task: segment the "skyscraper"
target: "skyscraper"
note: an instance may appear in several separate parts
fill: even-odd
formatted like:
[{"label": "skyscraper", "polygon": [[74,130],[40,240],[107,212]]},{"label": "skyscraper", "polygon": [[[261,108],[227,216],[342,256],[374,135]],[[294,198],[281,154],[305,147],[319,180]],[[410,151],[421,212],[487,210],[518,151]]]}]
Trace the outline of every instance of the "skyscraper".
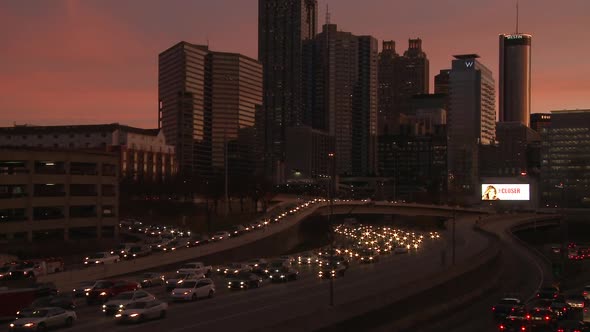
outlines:
[{"label": "skyscraper", "polygon": [[489,145],[495,141],[495,83],[490,70],[477,60],[479,56],[475,54],[467,54],[463,55],[455,55],[450,73],[451,111],[448,118],[448,161],[450,184],[455,189],[467,192],[473,191],[477,186],[478,180],[478,157],[479,145]]},{"label": "skyscraper", "polygon": [[531,44],[532,36],[528,34],[515,33],[517,34],[503,34],[499,35],[499,112],[500,122],[511,122],[516,121],[528,126],[531,108]]},{"label": "skyscraper", "polygon": [[158,79],[158,128],[163,129],[167,143],[176,147],[177,164],[180,172],[183,176],[210,176],[210,134],[211,120],[210,115],[206,110],[206,99],[210,98],[210,90],[205,87],[205,76],[211,74],[206,71],[207,56],[209,52],[207,46],[196,45],[185,42],[180,42],[159,54]]},{"label": "skyscraper", "polygon": [[450,83],[450,69],[442,69],[437,76],[436,74],[434,80],[435,86],[434,93],[438,94],[440,93],[449,95]]},{"label": "skyscraper", "polygon": [[399,56],[395,50],[395,42],[390,40],[391,41],[383,41],[382,46],[382,50],[379,54],[378,73],[378,123],[379,127],[378,131],[380,135],[394,131],[399,124],[399,120],[396,121],[396,113],[395,109],[396,103],[397,93],[396,89],[397,85],[395,73],[395,69],[396,61]]},{"label": "skyscraper", "polygon": [[267,171],[272,172],[275,181],[281,182],[284,177],[285,144],[287,127],[301,125],[304,119],[304,68],[303,64],[304,56],[304,44],[315,36],[317,29],[317,0],[259,0],[259,10],[258,39],[259,45],[258,60],[263,64],[264,102],[264,108],[267,120],[265,152],[265,156],[268,160]]},{"label": "skyscraper", "polygon": [[402,56],[397,59],[396,77],[397,81],[397,85],[396,89],[399,96],[397,102],[397,112],[408,114],[410,111],[410,101],[413,96],[417,94],[427,94],[429,91],[429,61],[425,53],[422,49],[422,40],[418,38],[416,39],[409,39],[409,46]]},{"label": "skyscraper", "polygon": [[314,45],[315,51],[314,61],[315,73],[313,82],[314,88],[314,112],[317,119],[324,124],[323,129],[335,138],[336,160],[336,166],[338,174],[359,175],[375,174],[376,168],[377,101],[377,40],[370,36],[356,36],[349,32],[338,31],[336,24],[325,24],[321,33],[316,36]]},{"label": "skyscraper", "polygon": [[176,147],[179,168],[184,177],[195,177],[206,179],[225,170],[226,144],[233,171],[252,174],[254,161],[250,158],[261,158],[254,153],[249,153],[257,135],[256,130],[265,124],[257,123],[256,113],[262,103],[262,65],[255,60],[236,53],[212,52],[206,46],[180,42],[159,55],[159,128],[163,129],[166,140]]}]

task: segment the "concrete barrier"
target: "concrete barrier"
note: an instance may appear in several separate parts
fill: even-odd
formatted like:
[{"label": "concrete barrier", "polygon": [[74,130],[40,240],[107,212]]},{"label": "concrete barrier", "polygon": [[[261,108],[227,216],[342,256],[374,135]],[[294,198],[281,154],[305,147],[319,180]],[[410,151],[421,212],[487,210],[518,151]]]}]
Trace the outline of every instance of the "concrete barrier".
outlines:
[{"label": "concrete barrier", "polygon": [[190,248],[184,248],[171,253],[155,253],[149,256],[113,264],[98,266],[94,266],[77,270],[67,270],[63,272],[40,277],[38,281],[45,282],[53,282],[61,290],[68,290],[76,286],[79,282],[89,280],[97,280],[134,273],[135,272],[149,270],[160,266],[173,264],[190,260],[198,261],[203,257],[209,256],[245,246],[283,232],[298,225],[300,221],[314,213],[316,206],[323,203],[317,203],[293,215],[289,215],[285,217],[278,223],[271,223],[264,229],[246,233],[238,237],[211,243],[201,246]]}]

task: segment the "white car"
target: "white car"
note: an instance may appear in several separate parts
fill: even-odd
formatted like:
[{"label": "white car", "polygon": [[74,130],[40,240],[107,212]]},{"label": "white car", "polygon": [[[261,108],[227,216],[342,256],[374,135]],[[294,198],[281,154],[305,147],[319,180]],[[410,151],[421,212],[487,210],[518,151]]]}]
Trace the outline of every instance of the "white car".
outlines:
[{"label": "white car", "polygon": [[177,273],[193,273],[199,275],[207,275],[211,273],[212,267],[210,266],[205,266],[204,263],[200,262],[192,262],[182,265],[177,271]]},{"label": "white car", "polygon": [[75,312],[55,307],[49,307],[45,308],[38,308],[18,318],[9,324],[9,331],[16,331],[27,330],[36,331],[44,331],[49,328],[62,327],[67,327],[71,326],[77,318]]},{"label": "white car", "polygon": [[119,311],[123,309],[128,305],[132,303],[139,302],[146,302],[156,300],[155,296],[149,293],[142,290],[135,290],[137,291],[124,292],[114,297],[105,303],[102,307],[102,311],[107,315],[114,314]]},{"label": "white car", "polygon": [[116,263],[120,261],[120,258],[118,254],[112,254],[109,252],[99,252],[85,257],[84,264],[86,266],[96,265],[103,264],[111,264]]},{"label": "white car", "polygon": [[227,239],[231,237],[230,233],[225,231],[220,231],[222,232],[217,232],[212,235],[211,239],[214,241],[219,241],[225,239]]},{"label": "white car", "polygon": [[132,247],[138,245],[135,243],[123,243],[119,245],[114,249],[110,251],[110,254],[114,255],[115,254],[119,255],[121,257],[127,253]]},{"label": "white car", "polygon": [[177,273],[176,275],[165,280],[165,286],[167,291],[171,291],[172,289],[176,288],[186,280],[201,279],[206,277],[202,274],[189,273],[191,272],[187,273]]},{"label": "white car", "polygon": [[189,300],[193,301],[205,297],[212,298],[215,292],[215,285],[213,281],[208,278],[198,280],[187,280],[180,286],[176,288],[172,291],[172,298],[176,300]]},{"label": "white car", "polygon": [[144,321],[150,319],[160,318],[164,318],[166,315],[168,307],[167,303],[156,300],[141,302],[135,302],[130,304],[125,308],[114,316],[117,323],[136,323]]}]

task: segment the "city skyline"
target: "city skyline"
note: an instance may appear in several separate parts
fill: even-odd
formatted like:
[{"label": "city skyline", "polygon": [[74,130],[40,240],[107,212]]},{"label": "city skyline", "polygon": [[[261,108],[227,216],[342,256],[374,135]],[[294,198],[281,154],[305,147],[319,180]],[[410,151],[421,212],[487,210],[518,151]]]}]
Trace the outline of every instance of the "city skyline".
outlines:
[{"label": "city skyline", "polygon": [[[27,123],[41,125],[76,123],[104,123],[117,122],[143,127],[156,128],[155,106],[157,102],[157,54],[180,40],[198,44],[208,44],[211,48],[226,52],[234,52],[257,58],[257,1],[239,2],[225,1],[203,4],[180,1],[170,3],[167,17],[156,2],[142,2],[140,7],[135,3],[65,1],[51,4],[37,3],[31,9],[27,0],[7,5],[0,15],[2,28],[0,34],[6,42],[0,69],[0,87],[4,91],[0,106],[0,126]],[[407,47],[407,39],[420,37],[431,64],[429,81],[433,92],[433,76],[441,69],[446,69],[453,54],[477,52],[498,79],[498,35],[514,31],[514,1],[507,1],[487,5],[482,1],[459,1],[452,9],[427,1],[398,5],[397,11],[384,1],[372,1],[371,6],[359,7],[352,0],[330,3],[331,20],[342,30],[361,35],[372,35],[380,41],[394,39],[398,53]],[[585,108],[584,98],[590,87],[590,66],[576,59],[590,48],[575,41],[584,40],[585,14],[590,8],[590,2],[573,1],[566,7],[546,1],[521,1],[520,30],[535,37],[535,50],[532,73],[532,114],[557,109]],[[319,1],[319,25],[324,23],[326,1]],[[433,10],[419,12],[427,3]],[[416,10],[422,15],[403,15]],[[549,18],[544,16],[545,11],[554,14]],[[235,6],[235,10],[227,11],[229,5]]]}]

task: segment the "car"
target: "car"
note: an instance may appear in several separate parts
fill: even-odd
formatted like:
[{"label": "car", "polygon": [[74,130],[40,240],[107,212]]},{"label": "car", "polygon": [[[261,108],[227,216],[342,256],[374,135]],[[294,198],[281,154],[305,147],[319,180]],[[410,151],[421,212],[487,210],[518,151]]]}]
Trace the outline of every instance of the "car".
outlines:
[{"label": "car", "polygon": [[204,278],[202,279],[191,279],[187,280],[177,287],[178,288],[173,289],[171,295],[174,300],[189,300],[193,301],[199,298],[203,298],[207,297],[210,298],[214,296],[215,290],[215,285],[212,279],[208,278]]},{"label": "car", "polygon": [[317,256],[311,253],[303,253],[297,256],[297,264],[302,265],[307,265],[316,263],[318,259]]},{"label": "car", "polygon": [[86,300],[88,304],[103,303],[107,301],[111,298],[121,293],[131,291],[137,290],[141,287],[138,283],[121,280],[99,280],[89,292],[86,292]]},{"label": "car", "polygon": [[343,265],[339,264],[335,264],[331,263],[333,264],[326,264],[321,266],[318,275],[321,278],[325,278],[329,279],[332,278],[336,278],[344,276],[344,274],[347,268]]},{"label": "car", "polygon": [[246,264],[252,268],[250,269],[254,269],[257,268],[263,264],[267,264],[269,262],[265,259],[261,258],[257,259],[254,259],[250,260],[245,263]]},{"label": "car", "polygon": [[84,258],[84,265],[87,266],[97,265],[110,264],[116,263],[120,261],[120,258],[118,254],[112,254],[109,252],[97,252],[99,253],[92,254]]},{"label": "car", "polygon": [[582,293],[584,297],[588,300],[590,300],[590,285],[586,285],[585,287],[584,285],[583,293]]},{"label": "car", "polygon": [[128,304],[138,302],[145,302],[155,300],[155,296],[145,291],[141,290],[136,290],[134,291],[124,292],[117,295],[113,297],[102,306],[102,311],[107,315],[112,315],[119,311],[120,309],[124,309]]},{"label": "car", "polygon": [[18,318],[9,324],[9,331],[29,331],[33,330],[38,331],[44,331],[49,328],[62,327],[67,327],[72,326],[77,317],[74,311],[70,311],[61,308],[51,307],[39,308],[28,313]]},{"label": "car", "polygon": [[243,289],[258,288],[263,285],[263,281],[261,277],[253,273],[241,273],[236,275],[230,279],[229,279],[227,284],[228,289]]},{"label": "car", "polygon": [[515,311],[524,307],[523,303],[520,299],[512,297],[507,297],[500,299],[500,301],[491,308],[494,319],[504,319]]},{"label": "car", "polygon": [[578,320],[563,320],[558,322],[556,329],[557,332],[586,332],[590,331],[590,326],[589,326],[583,322]]},{"label": "car", "polygon": [[299,272],[296,270],[289,267],[283,267],[277,269],[273,269],[269,274],[269,278],[270,278],[272,282],[283,282],[297,280],[299,276]]},{"label": "car", "polygon": [[144,288],[160,285],[164,285],[164,281],[165,277],[161,273],[151,272],[147,272],[142,274],[142,275],[138,277],[139,283],[143,289]]},{"label": "car", "polygon": [[85,281],[79,282],[72,292],[75,297],[84,297],[86,292],[89,292],[96,283],[95,279],[90,281]]},{"label": "car", "polygon": [[0,280],[2,280],[9,279],[10,273],[16,269],[16,266],[14,265],[6,265],[1,267],[0,268]]},{"label": "car", "polygon": [[514,332],[519,331],[528,331],[529,323],[529,317],[527,311],[522,307],[517,307],[507,315],[499,322],[497,326],[499,331]]},{"label": "car", "polygon": [[168,303],[157,300],[152,300],[150,301],[129,303],[124,309],[119,311],[115,316],[115,321],[118,323],[137,323],[145,321],[150,319],[163,318],[165,317],[168,309]]},{"label": "car", "polygon": [[52,295],[41,297],[32,302],[30,306],[32,308],[55,307],[62,308],[68,310],[73,310],[76,308],[75,301],[72,295],[62,294]]},{"label": "car", "polygon": [[241,225],[234,225],[228,230],[228,234],[229,232],[231,236],[238,236],[246,232],[246,227],[245,227]]},{"label": "car", "polygon": [[211,274],[212,268],[209,264],[209,266],[204,265],[204,263],[200,262],[189,262],[191,263],[186,263],[180,267],[177,271],[177,273],[193,273],[199,275],[205,275],[207,276]]},{"label": "car", "polygon": [[558,296],[558,297],[554,299],[551,303],[549,308],[554,312],[558,319],[563,319],[568,317],[570,311],[571,311],[572,307],[568,304],[563,296]]},{"label": "car", "polygon": [[210,242],[210,240],[209,236],[202,234],[195,234],[197,235],[192,235],[189,239],[187,243],[187,247],[192,247],[202,245]]},{"label": "car", "polygon": [[537,328],[547,328],[555,325],[557,318],[555,314],[549,309],[541,309],[537,308],[529,311],[527,317],[531,326]]},{"label": "car", "polygon": [[133,247],[137,245],[136,243],[123,243],[121,244],[120,244],[114,249],[110,251],[111,256],[112,255],[116,254],[122,257]]},{"label": "car", "polygon": [[165,252],[171,252],[176,250],[180,248],[184,248],[187,247],[188,239],[184,238],[180,239],[176,239],[170,242],[165,246],[164,246],[162,250]]},{"label": "car", "polygon": [[541,299],[552,300],[558,297],[559,295],[559,289],[556,289],[558,288],[551,286],[547,286],[549,287],[544,287],[539,289],[536,295],[536,298]]},{"label": "car", "polygon": [[152,251],[150,247],[146,245],[135,245],[130,248],[123,256],[124,259],[133,259],[150,255]]},{"label": "car", "polygon": [[249,265],[241,263],[231,263],[227,265],[219,267],[216,271],[221,274],[229,278],[240,273],[249,272],[253,271],[252,270],[252,269]]},{"label": "car", "polygon": [[229,232],[225,231],[215,232],[211,237],[211,240],[216,241],[218,241],[230,238],[231,236]]},{"label": "car", "polygon": [[178,273],[174,276],[167,279],[166,279],[165,283],[166,291],[170,291],[176,288],[186,280],[191,280],[200,279],[206,277],[204,276],[206,275],[189,272],[187,273]]},{"label": "car", "polygon": [[375,263],[378,259],[378,254],[375,252],[371,250],[362,250],[358,252],[359,254],[358,258],[361,263]]},{"label": "car", "polygon": [[173,240],[173,238],[166,238],[162,237],[161,239],[155,242],[150,244],[150,247],[153,252],[156,252],[163,251],[165,247],[169,245]]},{"label": "car", "polygon": [[582,309],[587,306],[586,305],[587,300],[586,299],[583,295],[571,295],[566,298],[566,303],[568,303],[572,308],[573,309]]}]

